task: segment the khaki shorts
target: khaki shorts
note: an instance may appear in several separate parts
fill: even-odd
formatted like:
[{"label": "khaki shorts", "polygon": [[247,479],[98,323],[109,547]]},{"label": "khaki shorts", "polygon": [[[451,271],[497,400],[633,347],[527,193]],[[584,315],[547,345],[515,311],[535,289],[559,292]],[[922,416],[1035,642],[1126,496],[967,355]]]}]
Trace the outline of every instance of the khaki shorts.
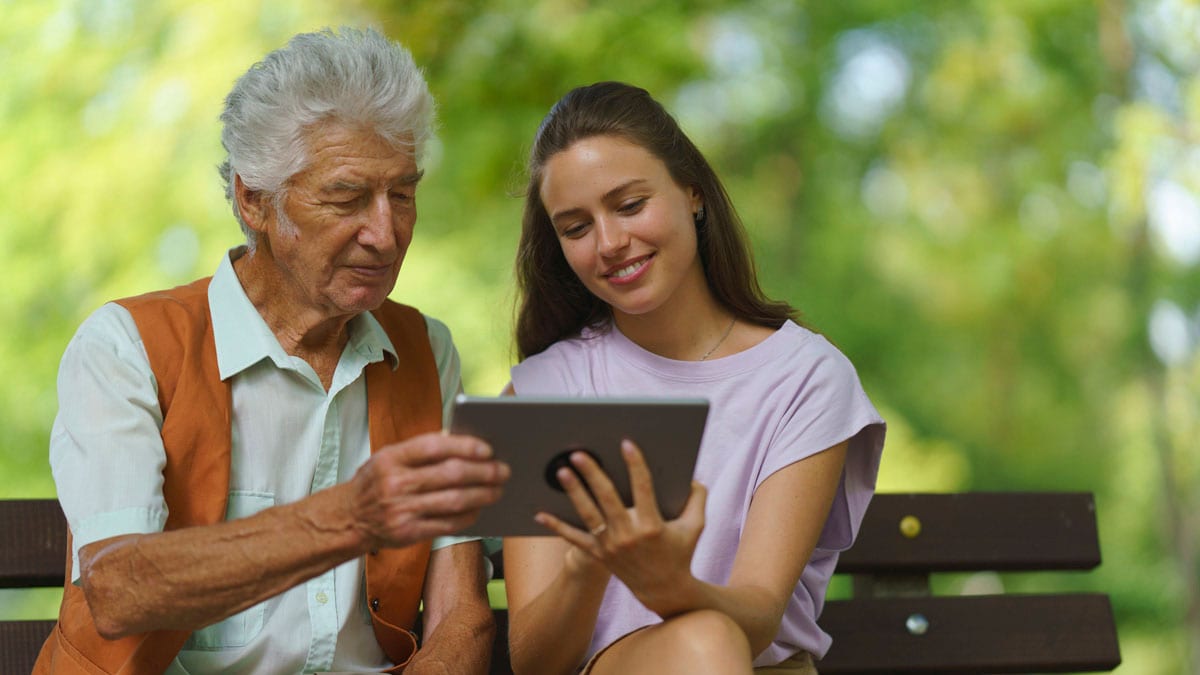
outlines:
[{"label": "khaki shorts", "polygon": [[754,669],[755,675],[818,675],[811,655],[806,652],[801,652],[780,663],[772,666],[759,667]]},{"label": "khaki shorts", "polygon": [[[755,675],[818,675],[810,654],[806,652],[801,652],[776,665],[759,667],[754,669]],[[614,645],[632,635],[651,626],[643,626],[619,638],[594,654],[580,669],[579,675],[589,675],[596,661],[609,649]]]}]

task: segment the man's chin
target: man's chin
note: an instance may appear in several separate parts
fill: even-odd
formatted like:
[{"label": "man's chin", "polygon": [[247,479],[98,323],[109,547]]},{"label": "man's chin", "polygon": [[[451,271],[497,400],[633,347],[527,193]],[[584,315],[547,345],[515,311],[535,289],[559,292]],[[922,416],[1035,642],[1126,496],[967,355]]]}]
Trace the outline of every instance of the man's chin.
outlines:
[{"label": "man's chin", "polygon": [[391,289],[385,291],[381,289],[357,289],[336,303],[345,311],[355,315],[378,309],[387,299]]}]

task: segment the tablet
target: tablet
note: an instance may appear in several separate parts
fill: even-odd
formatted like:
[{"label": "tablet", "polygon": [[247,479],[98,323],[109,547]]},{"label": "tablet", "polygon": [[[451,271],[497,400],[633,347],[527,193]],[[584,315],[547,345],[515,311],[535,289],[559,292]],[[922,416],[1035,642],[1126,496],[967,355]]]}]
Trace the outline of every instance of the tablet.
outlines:
[{"label": "tablet", "polygon": [[473,397],[460,395],[455,402],[450,429],[452,433],[474,435],[491,444],[496,457],[511,466],[512,473],[499,502],[482,510],[478,520],[459,534],[493,537],[504,536],[554,536],[551,531],[532,520],[536,512],[545,511],[586,530],[554,475],[572,451],[587,450],[608,474],[626,505],[633,505],[627,469],[620,451],[621,439],[628,438],[640,446],[651,473],[660,509],[665,519],[677,518],[686,503],[709,407],[706,399],[654,398],[619,398]]}]

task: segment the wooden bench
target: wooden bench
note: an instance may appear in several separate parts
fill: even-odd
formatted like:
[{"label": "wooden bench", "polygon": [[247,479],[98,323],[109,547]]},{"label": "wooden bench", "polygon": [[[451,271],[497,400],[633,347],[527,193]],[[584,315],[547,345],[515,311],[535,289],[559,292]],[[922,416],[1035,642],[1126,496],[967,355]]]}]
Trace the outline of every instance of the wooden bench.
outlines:
[{"label": "wooden bench", "polygon": [[1113,670],[1120,662],[1114,617],[1107,594],[1091,593],[1006,594],[1002,590],[985,595],[936,595],[931,592],[931,574],[951,572],[1025,572],[1093,569],[1101,563],[1094,499],[1089,493],[1006,493],[880,494],[872,501],[854,547],[840,557],[837,572],[853,576],[853,598],[828,602],[818,623],[835,638],[832,648],[817,665],[823,675],[842,673],[931,673],[1093,672]]},{"label": "wooden bench", "polygon": [[[1107,595],[1098,593],[1017,594],[1000,591],[985,595],[936,595],[941,572],[1016,572],[1090,570],[1101,563],[1093,497],[1085,493],[1006,493],[880,494],[872,501],[855,546],[841,556],[837,572],[852,578],[853,597],[828,601],[819,623],[834,637],[834,646],[817,665],[822,675],[849,673],[953,673],[1088,672],[1113,670],[1120,662],[1114,617]],[[65,521],[55,500],[0,500],[0,588],[61,586],[65,560]],[[0,621],[0,673],[28,673],[39,648],[53,626],[53,621]],[[496,609],[498,632],[492,674],[511,674],[506,657],[507,613]]]}]

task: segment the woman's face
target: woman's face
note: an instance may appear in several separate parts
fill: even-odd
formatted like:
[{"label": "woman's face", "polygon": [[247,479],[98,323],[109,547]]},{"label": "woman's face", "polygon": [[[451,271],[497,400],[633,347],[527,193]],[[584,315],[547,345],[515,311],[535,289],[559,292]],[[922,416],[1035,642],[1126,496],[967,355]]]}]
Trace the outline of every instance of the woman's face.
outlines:
[{"label": "woman's face", "polygon": [[614,310],[614,314],[645,315],[706,291],[706,282],[698,254],[694,215],[702,203],[697,189],[679,186],[670,175],[664,163],[643,148],[618,136],[595,136],[577,141],[545,162],[539,194],[569,265],[585,286]]}]

